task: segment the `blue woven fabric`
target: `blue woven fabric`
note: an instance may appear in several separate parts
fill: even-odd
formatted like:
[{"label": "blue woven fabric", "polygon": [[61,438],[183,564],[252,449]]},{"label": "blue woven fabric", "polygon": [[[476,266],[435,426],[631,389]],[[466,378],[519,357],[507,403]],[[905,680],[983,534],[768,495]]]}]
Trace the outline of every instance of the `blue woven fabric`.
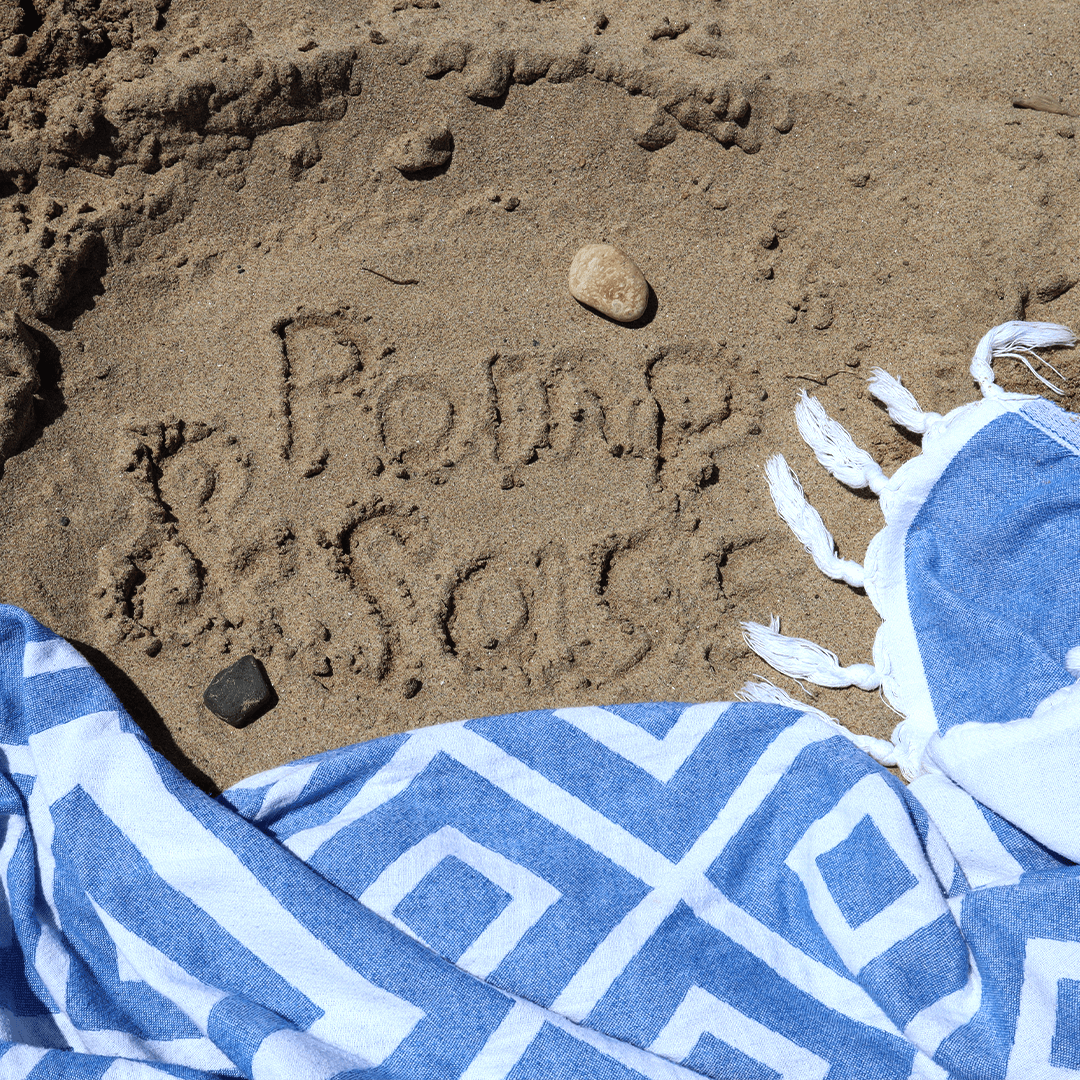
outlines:
[{"label": "blue woven fabric", "polygon": [[[1080,460],[1074,452],[1031,424],[1021,413],[1008,413],[987,424],[953,458],[922,507],[908,533],[906,556],[911,611],[942,732],[962,722],[1001,722],[1027,717],[1049,693],[1076,681],[1063,666],[1066,652],[1080,642],[1080,592],[1067,577],[1069,562],[1054,563],[1080,552]],[[971,662],[978,657],[994,657],[994,665]]]},{"label": "blue woven fabric", "polygon": [[[1008,851],[1042,850],[1002,819],[986,825],[980,865],[999,863],[1007,883],[975,889],[918,797],[819,718],[779,706],[752,704],[569,709],[446,725],[333,752],[251,779],[214,800],[195,789],[155,752],[81,656],[22,611],[0,607],[3,835],[0,850],[2,982],[0,1076],[175,1076],[455,1078],[819,1077],[1004,1076],[1020,1042],[1050,1070],[1074,1069],[1080,1061],[1080,885],[1075,868],[1049,855],[1022,870]],[[1033,938],[1050,960],[1052,1004],[1030,1016]]]}]

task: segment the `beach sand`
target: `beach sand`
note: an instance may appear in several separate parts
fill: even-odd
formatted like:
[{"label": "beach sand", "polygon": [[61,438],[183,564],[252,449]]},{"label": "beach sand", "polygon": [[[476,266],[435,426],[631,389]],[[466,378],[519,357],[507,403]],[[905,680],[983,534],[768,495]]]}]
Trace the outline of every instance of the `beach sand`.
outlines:
[{"label": "beach sand", "polygon": [[[890,473],[919,451],[864,390],[872,367],[899,374],[927,409],[944,412],[978,396],[967,369],[976,342],[989,327],[1015,317],[1080,325],[1080,119],[1011,104],[1018,94],[1080,114],[1080,29],[1073,4],[828,3],[469,0],[232,4],[202,0],[0,0],[0,442],[0,601],[20,605],[83,649],[164,755],[209,791],[306,754],[435,722],[566,705],[728,699],[765,666],[744,647],[739,621],[781,615],[785,631],[832,647],[845,663],[869,661],[878,619],[866,594],[823,578],[775,514],[762,475],[767,457],[784,452],[848,558],[860,559],[882,520],[876,500],[831,480],[799,440],[792,413],[800,389],[814,393]],[[642,320],[619,325],[574,301],[566,273],[579,246],[618,245],[646,275],[654,297]],[[251,652],[263,663],[279,701],[247,728],[232,729],[205,709],[201,693],[218,670]],[[848,689],[811,699],[858,731],[885,736],[899,719],[876,694]],[[402,173],[403,137],[434,125],[451,132],[447,163]],[[1024,369],[1003,361],[998,378],[1008,389],[1041,390]],[[1077,386],[1080,357],[1063,351],[1053,362]]]}]

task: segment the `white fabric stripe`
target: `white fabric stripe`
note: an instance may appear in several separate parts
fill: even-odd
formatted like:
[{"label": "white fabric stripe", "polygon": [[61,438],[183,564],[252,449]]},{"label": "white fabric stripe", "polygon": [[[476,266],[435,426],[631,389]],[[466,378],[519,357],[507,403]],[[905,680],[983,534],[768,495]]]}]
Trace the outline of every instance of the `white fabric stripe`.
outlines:
[{"label": "white fabric stripe", "polygon": [[1076,414],[1065,410],[1041,397],[1028,402],[1019,410],[1019,414],[1041,432],[1075,455],[1080,455],[1080,423]]},{"label": "white fabric stripe", "polygon": [[678,1062],[688,1057],[703,1034],[708,1033],[760,1063],[780,1074],[781,1080],[823,1080],[831,1067],[830,1063],[779,1033],[761,1024],[698,986],[691,986],[685,997],[650,1047],[651,1051]]},{"label": "white fabric stripe", "polygon": [[[364,979],[285,910],[230,849],[211,833],[167,791],[139,739],[120,730],[117,713],[91,714],[30,737],[34,757],[51,763],[41,782],[54,802],[78,784],[137,848],[163,880],[204,910],[228,933],[325,1012],[311,1027],[311,1033],[343,1047],[373,1065],[380,1064],[410,1032],[424,1012]],[[367,1016],[365,1025],[355,1024],[357,1013]],[[140,800],[127,798],[132,789],[140,791]]]},{"label": "white fabric stripe", "polygon": [[1080,682],[1072,682],[1039,701],[1031,716],[1002,723],[981,723],[970,719],[952,726],[945,736],[930,739],[925,754],[926,770],[942,772],[976,801],[1053,852],[1080,863],[1080,836],[1075,824],[1080,817]]},{"label": "white fabric stripe", "polygon": [[[867,963],[948,911],[942,890],[911,822],[909,812],[880,773],[864,776],[840,798],[830,811],[812,823],[792,849],[785,862],[802,880],[814,918],[849,970],[857,975]],[[846,840],[864,817],[869,817],[888,845],[916,882],[881,910],[856,926],[849,925],[816,859]]]},{"label": "white fabric stripe", "polygon": [[[70,958],[65,946],[52,925],[41,921],[38,941],[34,951],[33,964],[46,989],[59,1009],[64,1011],[66,1004]],[[83,1048],[80,1040],[65,1012],[53,1014],[53,1020],[69,1044],[77,1048]]]},{"label": "white fabric stripe", "polygon": [[483,737],[455,724],[451,729],[443,729],[442,750],[460,763],[544,818],[581,840],[647,884],[654,886],[662,883],[671,872],[674,864],[629,832]]},{"label": "white fabric stripe", "polygon": [[[206,984],[146,941],[122,925],[90,897],[91,904],[128,968],[138,973],[139,978],[167,999],[176,1003],[203,1034],[207,1032],[210,1012],[218,1002],[229,995],[226,991]],[[226,1066],[216,1065],[212,1068],[221,1068]]]},{"label": "white fabric stripe", "polygon": [[258,811],[252,820],[262,821],[296,801],[318,767],[317,761],[292,769],[274,783],[266,793]]},{"label": "white fabric stripe", "polygon": [[1053,1066],[1049,1061],[1056,1029],[1060,980],[1080,978],[1080,942],[1030,938],[1026,942],[1022,984],[1014,1037],[1004,1080],[1050,1080],[1056,1078],[1076,1080],[1077,1070]]},{"label": "white fabric stripe", "polygon": [[339,1074],[364,1068],[356,1058],[307,1034],[288,1029],[280,1029],[270,1034],[261,1042],[252,1059],[252,1074],[255,1080],[327,1080]]},{"label": "white fabric stripe", "polygon": [[[69,960],[65,947],[56,940],[54,927],[61,925],[61,917],[55,902],[54,889],[56,866],[53,850],[55,828],[45,788],[36,778],[26,801],[30,828],[34,841],[38,877],[49,922],[38,916],[42,932],[32,961],[58,1008],[64,1010],[66,1006]],[[64,1011],[51,1015],[51,1021],[69,1045],[78,1049],[85,1049],[81,1038]],[[12,747],[13,757],[18,756],[27,767],[24,773],[37,777],[38,769],[31,748],[27,747]]]},{"label": "white fabric stripe", "polygon": [[0,1071],[6,1080],[24,1080],[49,1050],[33,1046],[23,1045],[16,1045],[9,1048],[0,1058]]},{"label": "white fabric stripe", "polygon": [[[675,874],[675,865],[618,826],[473,732],[455,726],[452,740],[448,740],[443,750],[503,790],[655,888]],[[697,875],[683,897],[697,915],[780,972],[795,985],[850,1018],[899,1035],[896,1027],[858,984],[839,975],[802,952],[729,901],[704,875]],[[821,723],[812,717],[804,717],[807,723]],[[822,725],[830,738],[835,732]]]},{"label": "white fabric stripe", "polygon": [[39,780],[35,780],[26,801],[30,828],[34,841],[37,864],[37,872],[41,885],[42,894],[54,925],[60,925],[60,915],[54,900],[54,883],[56,867],[53,854],[54,824],[50,810],[45,788]]},{"label": "white fabric stripe", "polygon": [[679,864],[679,870],[688,873],[703,873],[721,853],[728,843],[765,800],[802,751],[810,745],[833,738],[837,732],[811,715],[803,715],[797,721],[781,731],[759,757],[710,826],[701,834]]},{"label": "white fabric stripe", "polygon": [[576,1022],[583,1021],[652,935],[679,903],[681,897],[679,889],[659,888],[651,892],[616,925],[573,976],[552,1004],[551,1009]]},{"label": "white fabric stripe", "polygon": [[925,845],[927,857],[943,891],[947,896],[952,887],[958,864],[941,831],[931,818]]},{"label": "white fabric stripe", "polygon": [[101,1075],[101,1080],[167,1080],[169,1074],[148,1064],[118,1057]]},{"label": "white fabric stripe", "polygon": [[313,766],[317,768],[319,761],[302,763],[291,763],[271,768],[244,778],[227,788],[222,794],[226,796],[235,791],[268,788],[285,778],[300,770],[307,770]]},{"label": "white fabric stripe", "polygon": [[832,737],[834,733],[816,720],[804,716],[780,733],[766,749],[734,792],[717,817],[698,839],[679,863],[669,871],[664,884],[648,896],[614,928],[573,977],[552,1005],[553,1009],[575,1020],[583,1020],[648,939],[677,905],[691,882],[700,886],[699,879],[745,822],[761,804],[790,765],[806,746]]},{"label": "white fabric stripe", "polygon": [[[309,861],[320,846],[350,824],[397,795],[425,768],[441,749],[440,738],[444,727],[416,731],[394,754],[361,788],[359,792],[331,819],[323,824],[299,831],[284,841],[284,846],[304,861]],[[459,723],[449,727],[460,727]]]},{"label": "white fabric stripe", "polygon": [[639,951],[644,942],[683,899],[701,919],[756,956],[798,988],[851,1019],[898,1036],[901,1032],[860,986],[807,956],[736,906],[704,878],[699,878],[697,887],[682,895],[675,889],[655,890],[612,931],[553,1003],[552,1009],[580,1023]]},{"label": "white fabric stripe", "polygon": [[22,816],[10,815],[0,815],[3,832],[3,841],[0,845],[0,948],[10,948],[14,942],[13,925],[11,914],[12,905],[8,882],[9,867],[17,845],[26,831],[26,821]]},{"label": "white fabric stripe", "polygon": [[695,914],[756,956],[793,985],[824,1004],[849,1018],[898,1036],[902,1033],[859,984],[837,974],[830,968],[808,956],[735,905],[703,877],[704,887],[699,894],[689,893],[686,899]]},{"label": "white fabric stripe", "polygon": [[58,638],[51,638],[44,641],[32,641],[25,644],[23,658],[23,677],[28,678],[43,674],[52,673],[79,667],[91,667],[90,663],[72,646],[65,640]]},{"label": "white fabric stripe", "polygon": [[972,887],[1015,883],[1023,872],[1023,868],[1004,847],[969,794],[939,773],[927,773],[909,784],[909,791],[917,798],[941,833]]},{"label": "white fabric stripe", "polygon": [[626,1042],[612,1038],[586,1027],[574,1024],[564,1018],[549,1012],[545,1017],[551,1024],[616,1060],[627,1067],[653,1080],[700,1080],[700,1074],[685,1068],[657,1055]]},{"label": "white fabric stripe", "polygon": [[117,954],[117,976],[120,981],[140,982],[144,981],[141,975],[127,960],[125,954],[118,949]]},{"label": "white fabric stripe", "polygon": [[554,715],[572,725],[661,782],[667,783],[691,755],[705,735],[713,728],[718,717],[730,707],[729,703],[709,703],[687,707],[662,740],[657,738],[639,726],[600,707],[569,708],[556,710]]},{"label": "white fabric stripe", "polygon": [[459,1080],[503,1080],[518,1062],[540,1031],[545,1021],[544,1011],[530,1003],[518,1000],[513,1006],[460,1077]]},{"label": "white fabric stripe", "polygon": [[359,898],[360,902],[414,938],[418,935],[394,915],[395,906],[436,866],[451,854],[470,866],[512,897],[511,901],[487,926],[456,962],[458,966],[479,978],[487,978],[561,894],[553,885],[524,867],[476,843],[450,825],[426,837],[390,864]]},{"label": "white fabric stripe", "polygon": [[[84,1053],[140,1059],[147,1056],[145,1042],[139,1037],[116,1030],[83,1030],[76,1027],[67,1012],[51,1014],[52,1021],[70,1047]],[[49,991],[62,1009],[66,1008],[66,988],[70,967],[70,958],[65,946],[50,927],[44,925],[35,955],[35,967]]]},{"label": "white fabric stripe", "polygon": [[27,745],[0,744],[0,753],[3,757],[7,773],[17,773],[31,776],[36,775],[36,766]]},{"label": "white fabric stripe", "polygon": [[570,1022],[565,1017],[518,998],[515,1005],[462,1075],[459,1080],[503,1080],[516,1066],[546,1023],[560,1030],[651,1080],[700,1080],[699,1075],[645,1050]]},{"label": "white fabric stripe", "polygon": [[[305,858],[340,828],[339,819],[349,823],[401,792],[441,750],[523,804],[586,843],[655,889],[674,873],[675,865],[637,838],[492,743],[457,723],[418,731],[366,785],[334,821],[295,835],[286,845]],[[792,980],[795,985],[852,1019],[898,1035],[899,1031],[860,986],[813,960],[745,913],[701,876],[694,895],[686,899],[698,915]],[[736,813],[751,814],[755,807],[748,787],[744,794],[734,793],[729,828],[732,836],[741,823]],[[786,737],[798,742],[810,729],[802,725],[821,723],[806,716],[786,730],[797,733]],[[766,750],[764,769],[777,767],[776,761],[768,765],[768,754],[783,755],[786,743],[780,742],[776,750]],[[836,733],[825,724],[820,738],[830,738]]]},{"label": "white fabric stripe", "polygon": [[966,985],[925,1008],[912,1019],[904,1029],[904,1035],[924,1053],[932,1058],[943,1040],[969,1021],[981,1006],[981,977],[972,957],[969,952],[970,975]]},{"label": "white fabric stripe", "polygon": [[[86,1053],[137,1059],[149,1058],[155,1044],[124,1032],[112,1030],[83,1030],[76,1028],[66,1013],[52,1014],[51,1019],[73,1049]],[[213,1071],[232,1067],[232,1063],[207,1039],[183,1039],[168,1041],[168,1061]],[[70,961],[65,948],[51,929],[45,926],[39,943],[37,964],[45,966],[57,977],[51,982],[41,975],[54,999],[63,988],[65,992],[58,1000],[62,1008],[66,1003],[66,985]],[[130,954],[140,948],[146,956],[152,955],[159,969],[169,965],[178,971],[182,971],[150,946],[116,924],[98,906],[94,905],[107,930],[117,943],[118,949],[123,948]],[[158,978],[157,982],[173,990],[179,985],[191,996],[187,998],[166,995],[178,1003],[202,1000],[196,990],[203,986],[184,973],[183,979],[171,982]],[[218,996],[205,1007],[206,1014],[217,999],[226,995],[219,991],[210,991]],[[147,983],[157,988],[154,978],[148,978]],[[197,1024],[199,1019],[197,1015],[191,1017]]]}]

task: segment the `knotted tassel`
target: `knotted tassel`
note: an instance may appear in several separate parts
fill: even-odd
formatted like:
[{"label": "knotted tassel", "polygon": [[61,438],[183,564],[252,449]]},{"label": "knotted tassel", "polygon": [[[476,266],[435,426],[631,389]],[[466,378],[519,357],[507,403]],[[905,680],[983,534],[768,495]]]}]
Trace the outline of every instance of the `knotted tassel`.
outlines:
[{"label": "knotted tassel", "polygon": [[843,483],[852,488],[869,488],[878,495],[888,480],[880,467],[868,453],[856,445],[845,428],[827,415],[819,401],[804,391],[795,411],[798,428],[804,440],[814,452],[817,459],[831,474]]},{"label": "knotted tassel", "polygon": [[855,588],[864,587],[864,567],[856,562],[840,558],[836,553],[834,538],[825,526],[819,514],[806,500],[802,486],[782,455],[777,454],[767,461],[765,471],[770,493],[779,514],[821,571],[830,578],[843,581]]},{"label": "knotted tassel", "polygon": [[884,405],[893,423],[916,434],[925,434],[931,425],[941,419],[941,414],[923,411],[914,396],[897,378],[880,368],[874,368],[867,383],[870,394]]},{"label": "knotted tassel", "polygon": [[898,765],[898,749],[891,741],[852,732],[837,720],[821,710],[799,702],[777,686],[765,679],[761,679],[757,682],[748,682],[735,694],[739,700],[784,706],[814,716],[833,728],[881,764],[887,767]]},{"label": "knotted tassel", "polygon": [[780,619],[774,616],[769,626],[751,622],[741,622],[744,640],[750,649],[776,670],[796,680],[806,680],[822,687],[841,688],[854,685],[868,692],[881,686],[881,675],[871,663],[841,666],[836,654],[809,640],[780,634]]},{"label": "knotted tassel", "polygon": [[970,366],[970,371],[984,396],[999,394],[1003,392],[995,383],[992,363],[994,359],[1009,358],[1021,361],[1035,377],[1055,393],[1061,393],[1060,389],[1037,372],[1029,360],[1034,359],[1045,364],[1060,377],[1065,378],[1050,364],[1036,355],[1034,348],[1057,347],[1073,347],[1077,340],[1072,331],[1062,325],[1050,323],[1011,321],[991,329],[979,342]]}]

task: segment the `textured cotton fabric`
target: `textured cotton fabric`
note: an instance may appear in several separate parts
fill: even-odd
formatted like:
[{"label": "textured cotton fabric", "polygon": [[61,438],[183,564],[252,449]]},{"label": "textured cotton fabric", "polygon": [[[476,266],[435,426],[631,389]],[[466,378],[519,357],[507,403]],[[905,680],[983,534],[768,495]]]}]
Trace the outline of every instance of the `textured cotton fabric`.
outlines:
[{"label": "textured cotton fabric", "polygon": [[907,716],[899,738],[918,777],[907,787],[819,714],[769,703],[651,704],[559,709],[443,725],[327,753],[250,778],[213,800],[157,755],[85,658],[18,608],[0,608],[0,1078],[250,1077],[259,1080],[638,1080],[799,1080],[1080,1077],[1080,749],[1080,701],[1069,650],[1079,642],[1080,479],[1074,418],[1036,399],[997,394],[944,418],[927,432],[923,454],[891,477],[881,494],[886,526],[867,553],[867,592],[885,619],[873,653],[885,687]]},{"label": "textured cotton fabric", "polygon": [[199,792],[153,751],[82,656],[19,610],[0,608],[0,686],[3,692],[2,1003],[4,1077],[188,1076],[441,1078],[832,1077],[985,1076],[1080,1067],[1080,887],[1076,870],[936,774],[906,787],[818,717],[762,704],[648,705],[539,712],[446,725],[336,751],[249,779],[215,800]]}]

